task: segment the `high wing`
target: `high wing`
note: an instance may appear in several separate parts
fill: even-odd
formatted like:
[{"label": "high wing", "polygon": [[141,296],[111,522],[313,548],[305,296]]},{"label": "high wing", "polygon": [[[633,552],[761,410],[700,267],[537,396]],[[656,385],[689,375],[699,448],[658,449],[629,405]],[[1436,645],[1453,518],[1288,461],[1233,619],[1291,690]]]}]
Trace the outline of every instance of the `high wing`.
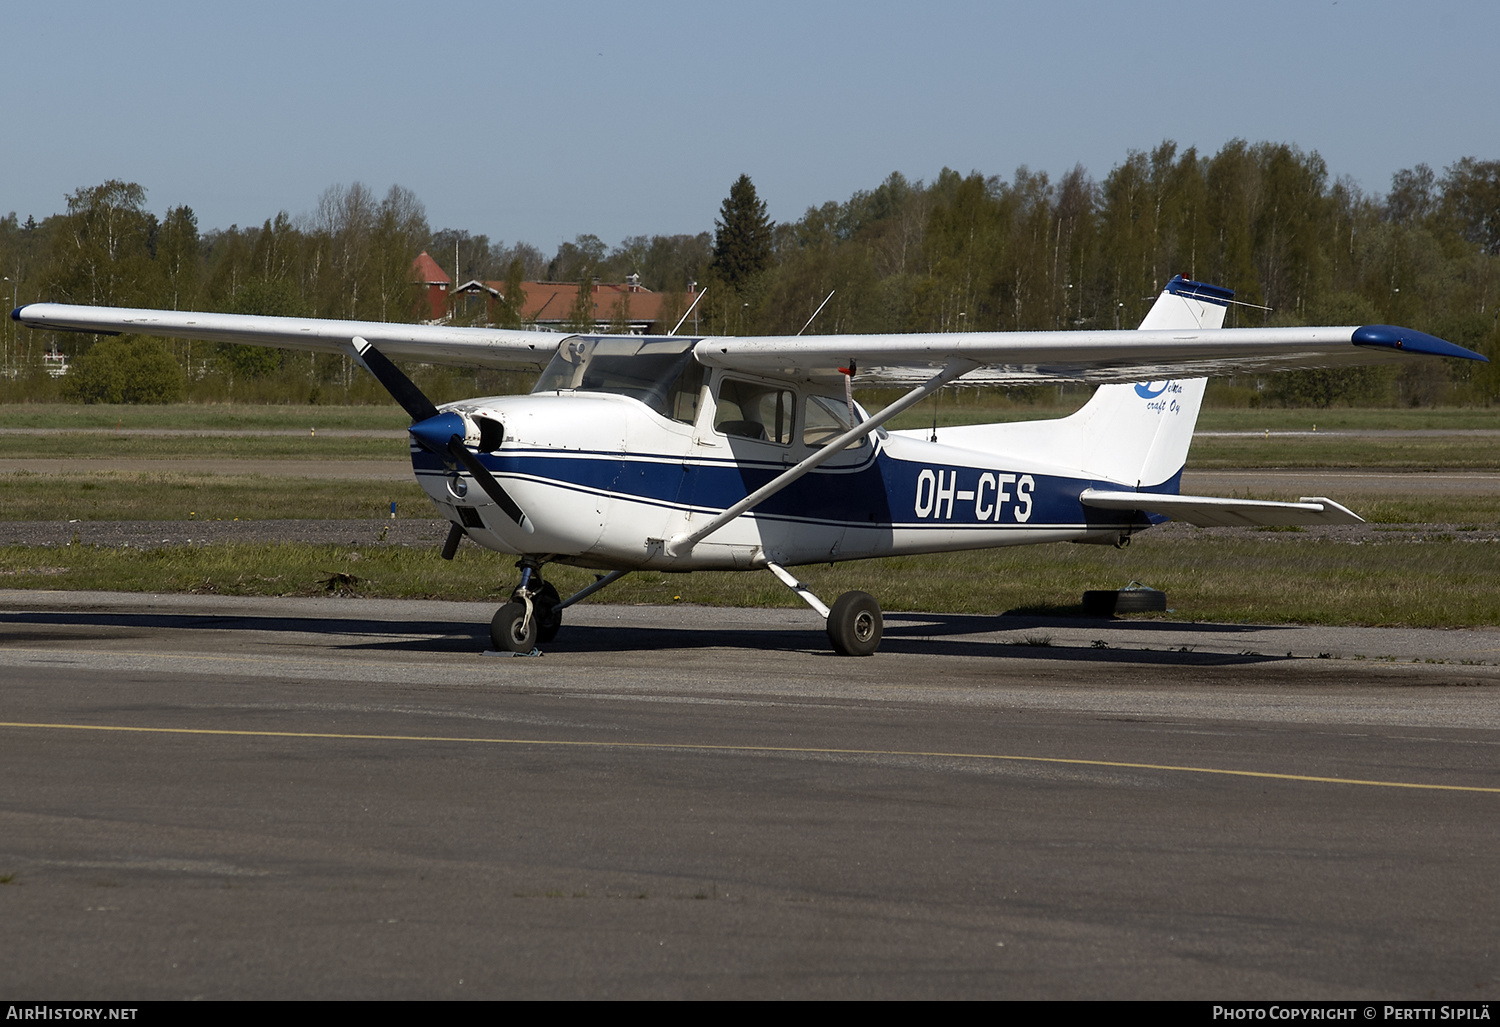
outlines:
[{"label": "high wing", "polygon": [[1377,363],[1401,359],[1407,353],[1485,360],[1481,355],[1421,332],[1387,325],[1226,329],[1221,328],[1233,290],[1176,276],[1167,285],[1137,330],[956,333],[875,336],[771,337],[702,340],[694,350],[699,361],[709,366],[833,382],[850,370],[860,384],[912,384],[929,379],[940,369],[962,361],[973,367],[962,375],[964,385],[1008,385],[1078,381],[1101,384],[1186,379],[1233,373]]},{"label": "high wing", "polygon": [[[964,385],[1001,385],[1072,381],[1099,383],[1147,381],[1302,368],[1382,363],[1416,354],[1486,361],[1482,355],[1420,331],[1386,325],[1222,329],[1220,325],[1231,290],[1176,278],[1168,284],[1161,303],[1136,330],[1003,332],[704,338],[695,345],[694,355],[704,366],[841,384],[845,368],[854,370],[857,385],[916,384],[959,362],[973,367],[962,375]],[[98,307],[41,303],[15,309],[11,317],[30,328],[116,334],[125,332],[336,353],[346,352],[351,339],[359,336],[389,357],[469,366],[542,368],[568,336],[530,331]]]},{"label": "high wing", "polygon": [[544,332],[394,323],[191,312],[37,303],[15,309],[11,317],[29,328],[109,334],[133,333],[144,335],[265,346],[328,353],[345,353],[354,337],[362,338],[388,357],[435,363],[501,368],[531,367],[540,370],[551,358],[565,335]]},{"label": "high wing", "polygon": [[833,382],[842,379],[841,369],[855,365],[857,384],[913,384],[927,379],[951,361],[967,359],[980,365],[963,376],[963,384],[1013,385],[1070,381],[1104,383],[1204,377],[1225,374],[1378,363],[1400,360],[1407,353],[1487,361],[1478,353],[1415,330],[1385,325],[1178,330],[1064,331],[703,339],[694,350],[699,361],[712,367]]}]

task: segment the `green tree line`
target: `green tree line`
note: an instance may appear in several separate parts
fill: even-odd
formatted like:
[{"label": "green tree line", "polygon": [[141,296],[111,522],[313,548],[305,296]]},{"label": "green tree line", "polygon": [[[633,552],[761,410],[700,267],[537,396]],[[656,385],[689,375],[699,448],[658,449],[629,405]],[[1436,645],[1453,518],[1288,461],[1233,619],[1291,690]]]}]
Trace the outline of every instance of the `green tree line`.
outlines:
[{"label": "green tree line", "polygon": [[[1166,142],[1149,151],[1132,151],[1100,181],[1078,166],[1058,178],[1022,167],[1008,179],[943,169],[928,183],[893,174],[873,189],[809,209],[797,221],[772,225],[747,176],[733,183],[711,234],[629,237],[613,248],[592,234],[562,244],[551,257],[525,242],[507,245],[463,230],[430,230],[421,201],[397,185],[380,198],[360,183],[327,189],[313,212],[294,219],[283,211],[257,227],[202,231],[186,205],[151,214],[141,185],[114,181],[68,194],[66,211],[43,220],[0,218],[0,268],[15,299],[402,321],[425,316],[409,279],[410,261],[425,248],[458,284],[467,281],[618,281],[634,273],[652,290],[685,293],[693,283],[710,291],[699,310],[703,331],[727,334],[792,334],[832,295],[810,330],[824,334],[1133,327],[1174,273],[1229,286],[1250,306],[1231,307],[1230,325],[1394,322],[1500,357],[1500,162],[1466,158],[1437,173],[1425,165],[1399,171],[1386,194],[1365,194],[1347,179],[1333,179],[1321,157],[1286,144],[1233,140],[1211,156]],[[1243,399],[1296,404],[1494,402],[1500,397],[1500,368],[1459,362],[1426,362],[1397,371],[1305,372],[1237,383]],[[257,398],[271,380],[286,396],[328,401],[378,395],[341,359],[173,342],[166,350],[182,374],[181,391],[195,398]],[[5,337],[9,395],[35,395],[65,386],[42,381],[41,352],[53,341],[8,324]],[[72,358],[87,354],[87,336],[58,339]]]},{"label": "green tree line", "polygon": [[[876,189],[808,210],[798,221],[771,227],[769,260],[748,277],[717,258],[706,276],[714,295],[705,301],[711,330],[731,334],[796,333],[826,296],[834,294],[812,330],[833,333],[1132,328],[1174,274],[1230,286],[1248,306],[1231,307],[1228,325],[1392,323],[1419,328],[1497,358],[1500,352],[1500,162],[1464,158],[1438,175],[1424,165],[1396,173],[1388,195],[1366,195],[1346,179],[1332,180],[1321,157],[1287,145],[1234,140],[1209,158],[1166,141],[1150,152],[1134,151],[1099,183],[1078,166],[1057,180],[1022,166],[1010,180],[944,170],[929,184],[893,174]],[[1367,371],[1299,372],[1240,384],[1251,398],[1291,404],[1493,402],[1500,396],[1498,366],[1455,361]],[[735,206],[732,195],[720,215],[727,219]]]}]

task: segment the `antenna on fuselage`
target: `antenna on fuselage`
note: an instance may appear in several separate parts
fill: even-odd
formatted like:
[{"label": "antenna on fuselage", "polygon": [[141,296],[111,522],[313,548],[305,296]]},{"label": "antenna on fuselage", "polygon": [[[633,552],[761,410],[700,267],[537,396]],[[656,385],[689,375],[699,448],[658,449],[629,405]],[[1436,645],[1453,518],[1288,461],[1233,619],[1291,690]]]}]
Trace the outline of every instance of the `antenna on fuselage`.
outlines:
[{"label": "antenna on fuselage", "polygon": [[667,332],[668,336],[672,336],[681,327],[698,303],[709,290],[705,288],[698,294],[696,298],[671,331]]},{"label": "antenna on fuselage", "polygon": [[800,336],[811,324],[833,296],[836,290],[831,290],[825,299],[796,335]]}]

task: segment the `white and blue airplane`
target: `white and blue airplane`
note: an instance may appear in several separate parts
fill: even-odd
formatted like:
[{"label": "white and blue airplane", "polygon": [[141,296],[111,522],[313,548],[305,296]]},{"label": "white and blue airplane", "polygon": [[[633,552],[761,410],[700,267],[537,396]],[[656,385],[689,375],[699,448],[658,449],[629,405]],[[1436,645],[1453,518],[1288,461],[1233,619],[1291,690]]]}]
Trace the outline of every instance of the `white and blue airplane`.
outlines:
[{"label": "white and blue airplane", "polygon": [[[1425,333],[1387,325],[1222,329],[1230,289],[1173,278],[1137,330],[727,338],[561,335],[508,330],[40,304],[17,308],[12,319],[34,329],[163,336],[349,354],[370,371],[408,412],[415,477],[451,527],[442,555],[450,559],[463,538],[519,558],[520,582],[491,622],[496,648],[524,653],[557,636],[564,609],[633,570],[769,570],[825,619],[831,645],[842,655],[869,655],[880,646],[883,615],[873,596],[852,590],[826,606],[788,568],[831,561],[1063,541],[1125,545],[1134,534],[1171,518],[1205,526],[1357,523],[1361,519],[1333,500],[1316,496],[1293,503],[1182,495],[1179,486],[1208,374],[1376,363],[1413,357],[1487,358]],[[1087,405],[1064,419],[943,428],[940,441],[925,431],[886,431],[885,422],[948,384],[1011,385],[1069,381],[1099,383]],[[470,399],[436,407],[390,360],[542,370],[531,394]],[[542,576],[552,561],[605,572],[590,586],[564,599]],[[871,415],[853,400],[853,385],[914,385],[902,398]]]}]

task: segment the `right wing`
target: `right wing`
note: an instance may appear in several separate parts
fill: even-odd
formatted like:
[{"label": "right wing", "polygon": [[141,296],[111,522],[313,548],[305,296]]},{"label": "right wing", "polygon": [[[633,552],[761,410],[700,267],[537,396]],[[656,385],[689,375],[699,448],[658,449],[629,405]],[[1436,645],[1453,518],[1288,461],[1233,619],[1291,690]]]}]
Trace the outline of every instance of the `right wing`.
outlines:
[{"label": "right wing", "polygon": [[543,368],[567,335],[530,331],[322,319],[84,306],[35,302],[12,312],[12,319],[32,329],[112,334],[124,333],[265,346],[328,353],[346,353],[353,337],[360,337],[377,346],[385,356],[427,362],[499,368]]}]

